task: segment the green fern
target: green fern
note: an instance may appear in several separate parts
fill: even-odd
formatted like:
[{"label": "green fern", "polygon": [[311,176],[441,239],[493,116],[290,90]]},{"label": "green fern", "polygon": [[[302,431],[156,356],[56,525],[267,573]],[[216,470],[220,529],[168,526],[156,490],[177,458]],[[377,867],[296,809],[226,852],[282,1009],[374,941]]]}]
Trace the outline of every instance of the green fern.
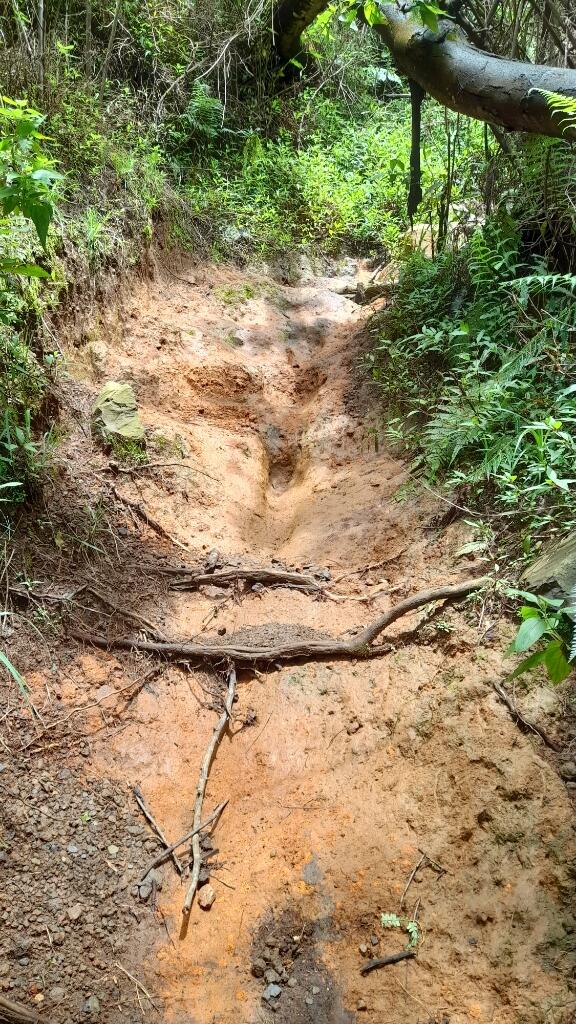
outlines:
[{"label": "green fern", "polygon": [[537,93],[545,97],[547,103],[553,114],[558,114],[561,119],[559,123],[562,125],[562,130],[565,135],[576,138],[576,97],[571,97],[555,92],[543,89],[531,89],[529,93]]}]

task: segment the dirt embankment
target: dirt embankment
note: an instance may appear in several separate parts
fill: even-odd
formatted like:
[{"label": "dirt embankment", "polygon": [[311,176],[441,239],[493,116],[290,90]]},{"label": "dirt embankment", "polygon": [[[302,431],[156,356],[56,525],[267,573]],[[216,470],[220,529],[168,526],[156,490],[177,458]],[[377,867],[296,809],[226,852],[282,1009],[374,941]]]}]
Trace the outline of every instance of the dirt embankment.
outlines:
[{"label": "dirt embankment", "polygon": [[[0,753],[2,910],[0,990],[36,1008],[50,1024],[95,1020],[115,1024],[157,1019],[170,1024],[248,1024],[275,1019],[288,1024],[370,1021],[380,1024],[566,1024],[574,1019],[574,833],[570,795],[537,739],[522,734],[494,695],[491,683],[503,676],[502,647],[489,599],[442,611],[428,622],[426,609],[394,625],[395,647],[377,659],[269,665],[240,673],[233,719],[212,766],[205,809],[230,801],[212,837],[203,841],[205,864],[216,899],[207,911],[195,902],[187,929],[181,926],[185,888],[170,862],[138,887],[159,846],[138,808],[132,789],[136,785],[170,841],[190,829],[199,767],[223,700],[223,674],[192,663],[161,664],[138,655],[98,651],[65,638],[78,625],[114,636],[148,630],[179,638],[285,625],[336,635],[360,626],[412,591],[483,572],[456,555],[468,527],[445,524],[444,509],[430,496],[415,496],[405,467],[378,438],[378,415],[358,365],[364,311],[323,279],[293,287],[230,268],[205,267],[138,284],[120,307],[103,311],[90,339],[67,352],[70,377],[64,382],[67,432],[59,451],[59,473],[5,576],[13,614],[6,619],[7,649],[27,673],[37,717],[23,707],[13,681],[6,682]],[[99,449],[90,436],[90,403],[103,381],[130,380],[150,435],[148,463],[130,468]],[[293,566],[325,582],[333,597],[249,584],[173,592],[164,568],[206,563]],[[417,957],[362,976],[365,960],[401,951],[410,939],[405,927],[382,927],[381,914],[416,922]],[[570,688],[557,695],[532,691],[547,729],[559,736]],[[570,778],[570,745],[561,763]]]}]

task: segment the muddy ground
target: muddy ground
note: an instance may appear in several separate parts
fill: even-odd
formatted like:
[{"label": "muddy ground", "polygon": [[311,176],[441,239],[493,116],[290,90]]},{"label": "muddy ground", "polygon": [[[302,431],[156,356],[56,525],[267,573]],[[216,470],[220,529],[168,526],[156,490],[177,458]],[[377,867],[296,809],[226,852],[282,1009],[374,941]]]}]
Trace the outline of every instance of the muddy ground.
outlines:
[{"label": "muddy ground", "polygon": [[[217,897],[208,910],[195,903],[187,925],[181,911],[186,885],[168,862],[141,884],[160,847],[132,792],[136,785],[170,841],[190,829],[200,763],[222,705],[226,665],[214,670],[186,660],[166,664],[142,654],[100,650],[71,636],[78,629],[107,636],[145,636],[152,626],[165,636],[226,635],[245,627],[304,627],[336,635],[363,625],[410,592],[484,573],[490,564],[458,554],[471,529],[434,496],[413,486],[406,465],[388,449],[379,429],[380,409],[360,367],[366,313],[329,278],[291,284],[231,267],[184,267],[130,284],[119,301],[101,307],[80,332],[69,325],[59,336],[67,364],[61,375],[63,433],[52,478],[32,515],[21,523],[5,576],[4,648],[26,675],[34,710],[24,702],[13,679],[5,677],[0,722],[0,992],[37,1009],[45,1022],[232,1024],[264,1022],[341,1024],[368,1019],[383,1024],[567,1024],[575,1019],[576,924],[572,908],[576,873],[572,797],[575,781],[572,684],[551,692],[534,678],[517,700],[560,743],[560,756],[520,730],[491,688],[507,671],[502,654],[510,629],[490,594],[431,614],[425,608],[394,625],[389,652],[371,660],[271,664],[240,672],[233,719],[211,770],[205,809],[229,801],[213,834],[204,841],[205,879]],[[94,442],[90,426],[90,407],[103,381],[131,381],[148,434],[147,465],[130,467]],[[210,564],[275,565],[305,569],[327,584],[331,597],[247,585],[174,592],[167,567]],[[366,960],[404,950],[412,920],[417,957],[361,976]],[[399,915],[401,927],[382,927],[381,915]],[[179,851],[186,874],[190,852]]]}]

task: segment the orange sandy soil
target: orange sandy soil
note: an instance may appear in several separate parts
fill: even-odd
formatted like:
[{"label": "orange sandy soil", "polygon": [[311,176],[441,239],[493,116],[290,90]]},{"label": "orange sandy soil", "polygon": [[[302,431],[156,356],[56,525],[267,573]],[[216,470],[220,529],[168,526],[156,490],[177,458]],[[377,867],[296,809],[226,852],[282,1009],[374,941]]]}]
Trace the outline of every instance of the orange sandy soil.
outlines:
[{"label": "orange sandy soil", "polygon": [[[234,719],[211,769],[204,814],[222,800],[230,801],[217,828],[216,901],[208,912],[194,904],[187,928],[182,928],[183,885],[167,863],[156,911],[136,921],[124,962],[153,997],[159,1013],[141,996],[143,1016],[171,1024],[254,1024],[260,1021],[401,1024],[566,1024],[574,1020],[573,951],[574,828],[570,795],[539,740],[521,733],[491,688],[507,671],[502,655],[508,633],[480,598],[446,611],[426,626],[426,608],[396,624],[391,634],[415,630],[395,651],[372,660],[281,664],[240,671]],[[200,564],[216,548],[223,562],[324,567],[331,572],[333,601],[285,589],[179,593],[147,583],[144,557],[138,610],[172,638],[272,623],[305,625],[335,635],[372,620],[395,601],[418,589],[481,574],[486,568],[456,555],[471,533],[462,521],[443,526],[445,506],[427,492],[413,493],[406,466],[375,438],[380,410],[359,366],[366,312],[324,278],[294,288],[232,267],[207,267],[136,283],[122,301],[100,314],[87,341],[67,348],[69,388],[81,411],[106,379],[131,381],[146,429],[184,450],[183,464],[113,478],[117,495],[138,504],[179,543],[175,547],[123,512],[126,530],[171,562]],[[61,715],[112,686],[104,705],[69,720],[70,737],[92,728],[85,778],[115,780],[121,793],[137,783],[171,840],[190,829],[199,767],[217,717],[210,691],[223,685],[211,669],[172,663],[126,707],[119,691],[150,664],[126,654],[72,645],[61,695]],[[294,967],[295,986],[285,988],[274,1012],[261,998],[265,982],[250,975],[263,929],[289,914],[311,924],[316,982]],[[407,936],[380,926],[380,913],[400,913],[400,897],[422,850],[445,870],[442,875],[425,862],[408,890],[403,915],[417,914],[421,937],[416,959],[360,976],[364,958],[402,950]],[[67,412],[70,431],[59,456],[98,498],[108,463],[71,404]],[[124,588],[111,568],[115,601],[128,601],[139,575],[137,548],[131,547],[131,574]],[[544,722],[557,698],[533,684],[531,699]],[[100,1020],[129,1024],[138,1014],[103,1005]],[[44,690],[43,666],[29,676],[36,696]],[[179,463],[170,444],[156,462]]]}]

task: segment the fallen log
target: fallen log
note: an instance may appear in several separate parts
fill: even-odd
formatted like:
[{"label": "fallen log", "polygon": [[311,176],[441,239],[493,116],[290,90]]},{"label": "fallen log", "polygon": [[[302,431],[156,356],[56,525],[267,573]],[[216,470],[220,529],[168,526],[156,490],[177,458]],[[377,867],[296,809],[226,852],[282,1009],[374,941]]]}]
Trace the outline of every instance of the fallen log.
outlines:
[{"label": "fallen log", "polygon": [[[78,630],[71,631],[70,635],[74,638],[101,648],[138,650],[170,657],[200,659],[211,662],[231,661],[244,664],[265,661],[289,660],[296,658],[326,658],[342,656],[370,657],[382,652],[371,647],[374,640],[389,626],[398,619],[422,606],[436,601],[456,600],[484,587],[491,581],[491,577],[485,576],[456,584],[420,591],[395,605],[364,628],[359,627],[348,637],[335,638],[321,634],[293,640],[265,640],[259,643],[231,635],[226,642],[219,637],[203,641],[148,641],[130,637],[108,638]],[[278,630],[290,631],[290,626],[279,626]]]}]

